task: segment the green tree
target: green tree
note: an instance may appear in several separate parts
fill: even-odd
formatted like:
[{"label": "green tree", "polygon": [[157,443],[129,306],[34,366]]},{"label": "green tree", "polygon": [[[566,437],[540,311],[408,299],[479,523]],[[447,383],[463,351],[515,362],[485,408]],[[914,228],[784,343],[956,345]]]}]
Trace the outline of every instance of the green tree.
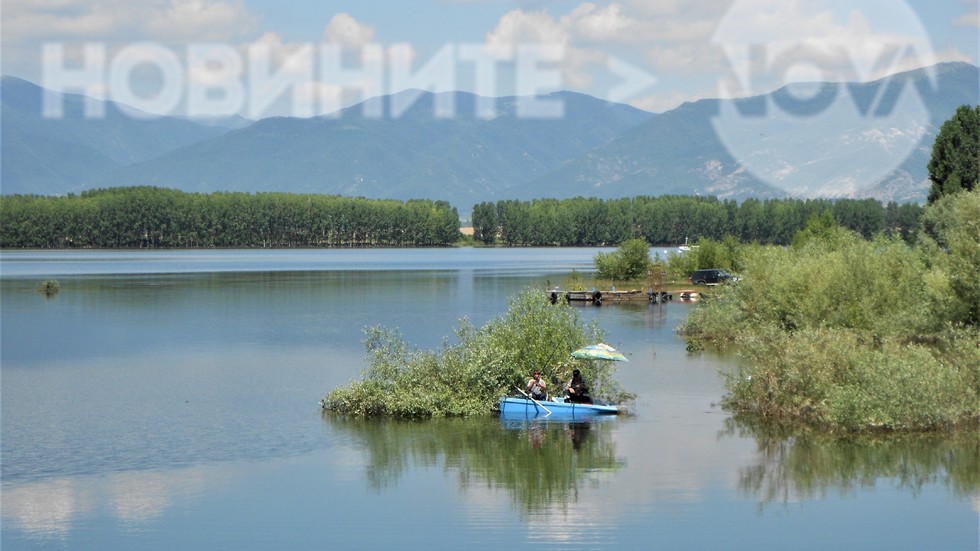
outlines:
[{"label": "green tree", "polygon": [[980,271],[980,188],[970,192],[943,197],[927,207],[922,217],[922,228],[919,235],[919,243],[929,263],[929,269],[925,275],[930,297],[938,305],[937,322],[963,323],[974,326],[980,325],[980,288],[977,284],[977,275]]},{"label": "green tree", "polygon": [[941,197],[962,190],[974,190],[980,180],[980,105],[973,107],[964,105],[959,107],[953,117],[943,124],[935,140],[931,159],[928,165],[929,177],[932,182],[928,202],[933,203]]},{"label": "green tree", "polygon": [[650,245],[643,239],[637,239],[625,240],[617,250],[609,253],[598,253],[594,259],[599,277],[622,281],[635,280],[645,275],[650,264],[649,255]]},{"label": "green tree", "polygon": [[850,239],[849,231],[838,224],[831,212],[826,211],[819,215],[814,215],[809,219],[805,228],[797,233],[794,237],[791,244],[793,248],[797,250],[801,249],[809,242],[816,240],[836,245]]},{"label": "green tree", "polygon": [[496,240],[499,229],[497,214],[497,210],[495,204],[490,202],[484,202],[474,206],[472,217],[472,222],[474,230],[474,238],[479,241],[485,244],[493,244]]}]

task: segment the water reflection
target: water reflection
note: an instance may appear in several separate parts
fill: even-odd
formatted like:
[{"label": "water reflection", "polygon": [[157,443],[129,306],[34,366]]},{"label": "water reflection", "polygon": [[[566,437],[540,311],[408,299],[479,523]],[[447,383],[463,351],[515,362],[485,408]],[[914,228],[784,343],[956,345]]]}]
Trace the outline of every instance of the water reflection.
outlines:
[{"label": "water reflection", "polygon": [[508,491],[514,505],[524,512],[533,512],[566,505],[577,500],[584,484],[596,484],[602,474],[616,471],[626,463],[617,457],[612,429],[617,420],[602,418],[588,421],[504,420],[493,418],[436,420],[415,422],[404,421],[351,419],[324,413],[324,421],[337,431],[344,431],[368,453],[366,479],[371,489],[380,490],[396,484],[410,469],[440,465],[456,474],[461,491],[477,485]]},{"label": "water reflection", "polygon": [[[617,320],[626,326],[654,330],[673,329],[677,320],[667,317],[671,307],[671,303],[655,303],[644,300],[637,301],[608,302],[599,306],[583,301],[575,301],[568,303],[572,306],[580,309],[591,315],[595,315],[599,317],[606,317],[615,316]],[[686,311],[688,304],[682,304],[678,306],[674,306],[675,310],[682,309]]]},{"label": "water reflection", "polygon": [[890,480],[897,487],[917,495],[927,486],[941,485],[961,498],[974,499],[980,487],[980,450],[975,433],[911,435],[857,436],[841,436],[813,431],[788,430],[745,419],[727,419],[724,432],[726,436],[753,437],[757,440],[758,453],[756,462],[740,469],[738,487],[740,492],[763,503],[787,503],[825,497],[830,491],[842,496],[853,494],[863,488],[872,488],[882,480]]},{"label": "water reflection", "polygon": [[107,514],[109,518],[119,521],[130,529],[135,530],[159,517],[179,503],[200,496],[216,487],[227,483],[228,471],[222,468],[201,466],[167,471],[135,471],[114,473],[106,476],[81,476],[65,477],[24,484],[8,484],[3,487],[3,521],[5,530],[13,529],[21,531],[33,538],[63,540],[67,538],[78,524],[94,517]]},{"label": "water reflection", "polygon": [[[976,440],[889,438],[883,442],[764,432],[723,422],[727,415],[713,405],[725,392],[717,371],[735,368],[735,358],[686,352],[674,329],[690,311],[690,303],[604,305],[578,309],[585,322],[596,320],[631,361],[618,367],[617,379],[638,395],[635,415],[585,425],[485,419],[407,423],[321,419],[316,402],[325,391],[347,383],[364,368],[363,327],[380,324],[402,330],[407,341],[423,349],[438,348],[465,314],[476,326],[505,311],[509,296],[562,270],[565,256],[589,266],[595,250],[482,250],[467,251],[229,252],[143,254],[134,252],[45,253],[64,265],[41,261],[13,267],[6,251],[2,260],[2,443],[0,447],[2,518],[1,548],[133,549],[296,548],[500,548],[544,543],[563,548],[785,548],[793,546],[976,549],[977,505],[978,470]],[[57,276],[62,292],[52,301],[36,292],[38,281]],[[759,504],[797,502],[775,514],[758,514]]]}]

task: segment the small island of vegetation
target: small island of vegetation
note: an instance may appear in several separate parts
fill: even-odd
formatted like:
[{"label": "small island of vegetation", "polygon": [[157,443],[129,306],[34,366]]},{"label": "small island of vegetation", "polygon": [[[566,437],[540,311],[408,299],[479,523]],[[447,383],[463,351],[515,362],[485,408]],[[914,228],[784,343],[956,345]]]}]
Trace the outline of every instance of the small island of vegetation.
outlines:
[{"label": "small island of vegetation", "polygon": [[570,379],[572,370],[578,368],[589,383],[595,398],[621,403],[634,397],[622,389],[613,376],[615,365],[611,362],[573,360],[570,356],[571,351],[585,344],[602,340],[603,332],[595,323],[586,324],[566,302],[551,305],[540,290],[528,289],[511,299],[507,312],[478,328],[463,318],[456,332],[456,342],[447,344],[439,351],[412,350],[396,331],[378,327],[368,328],[365,342],[370,364],[362,379],[328,393],[321,402],[325,410],[348,415],[369,417],[386,416],[401,418],[458,417],[489,414],[495,411],[502,396],[514,394],[515,386],[523,387],[533,371],[539,370],[550,388],[559,388]]}]

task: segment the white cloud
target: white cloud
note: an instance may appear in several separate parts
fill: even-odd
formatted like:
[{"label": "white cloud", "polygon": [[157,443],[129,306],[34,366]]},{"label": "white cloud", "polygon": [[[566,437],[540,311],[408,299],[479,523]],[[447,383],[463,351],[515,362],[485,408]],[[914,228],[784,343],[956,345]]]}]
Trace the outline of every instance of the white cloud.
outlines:
[{"label": "white cloud", "polygon": [[976,28],[980,28],[980,12],[974,12],[967,14],[963,15],[957,18],[953,22],[954,26],[960,26]]},{"label": "white cloud", "polygon": [[530,12],[520,9],[516,9],[505,14],[499,21],[495,29],[487,35],[487,43],[491,46],[512,46],[523,43],[538,44],[549,44],[565,46],[569,41],[569,34],[560,24],[544,11],[534,11]]},{"label": "white cloud", "polygon": [[667,18],[688,20],[698,18],[702,18],[707,14],[714,14],[718,17],[723,13],[733,4],[735,0],[625,0],[629,11],[639,17],[652,18]]},{"label": "white cloud", "polygon": [[242,44],[239,49],[243,58],[247,58],[250,52],[260,52],[264,55],[267,55],[274,65],[281,65],[288,64],[293,57],[300,51],[309,47],[309,43],[290,43],[284,42],[283,38],[278,34],[273,32],[265,32],[256,40]]},{"label": "white cloud", "polygon": [[643,26],[640,21],[626,15],[621,4],[613,3],[605,7],[600,7],[592,3],[584,3],[575,8],[570,14],[561,18],[561,24],[577,37],[594,42],[613,42],[649,39],[643,36]]},{"label": "white cloud", "polygon": [[[353,65],[344,69],[335,66],[335,74],[320,64],[329,62],[336,56],[343,57],[342,49],[349,51],[363,39],[373,38],[373,31],[347,16],[339,20],[335,16],[324,32],[324,37],[344,38],[323,43],[309,42],[287,42],[279,33],[267,32],[254,41],[240,44],[238,48],[239,54],[251,67],[263,66],[260,75],[247,74],[246,78],[256,77],[256,83],[271,79],[279,83],[277,87],[264,88],[253,86],[249,88],[250,110],[246,115],[251,118],[288,113],[294,116],[317,116],[336,112],[352,99],[362,99],[383,93],[383,59],[387,53],[392,62],[410,62],[416,55],[410,45],[393,45],[386,50],[382,44],[365,41],[348,61]],[[344,34],[339,31],[338,20],[349,30],[358,28],[362,31]]]},{"label": "white cloud", "polygon": [[497,25],[487,36],[487,43],[499,52],[520,43],[542,43],[559,44],[565,51],[562,69],[564,84],[575,89],[587,89],[605,79],[605,85],[610,85],[607,66],[612,59],[629,59],[635,64],[637,53],[647,54],[638,58],[646,70],[680,71],[690,74],[714,71],[724,64],[720,49],[710,44],[710,37],[730,0],[674,1],[627,0],[612,3],[586,2],[577,4],[564,15],[554,16],[544,11],[513,10],[502,16]]},{"label": "white cloud", "polygon": [[556,20],[544,11],[525,11],[521,9],[515,9],[505,14],[499,21],[496,27],[486,37],[487,46],[497,55],[505,57],[514,53],[516,48],[523,46],[542,46],[561,49],[560,67],[563,87],[582,89],[592,86],[593,78],[588,65],[602,61],[606,58],[599,52],[570,47],[571,37],[567,26]]},{"label": "white cloud", "polygon": [[334,43],[344,48],[355,50],[361,48],[374,40],[375,32],[374,28],[360,22],[346,12],[342,12],[333,16],[322,33],[325,41]]},{"label": "white cloud", "polygon": [[30,79],[38,80],[43,60],[41,54],[43,44],[64,44],[69,48],[82,43],[98,43],[111,54],[132,43],[151,42],[174,48],[189,42],[235,42],[252,36],[260,21],[260,17],[251,12],[238,0],[142,0],[138,3],[127,0],[5,0],[3,4],[3,31],[0,37],[0,50],[5,73],[20,75]]},{"label": "white cloud", "polygon": [[215,41],[225,41],[242,37],[244,32],[251,31],[258,23],[258,18],[247,11],[241,2],[230,2],[219,0],[171,0],[165,9],[153,8],[153,17],[146,22],[146,30],[151,37],[169,41],[192,41],[196,42]]},{"label": "white cloud", "polygon": [[260,17],[250,12],[241,1],[213,0],[143,0],[137,3],[126,0],[21,0],[3,3],[4,45],[25,42],[80,40],[114,41],[123,40],[150,40],[170,43],[191,40],[199,42],[229,40],[246,36],[257,27]]},{"label": "white cloud", "polygon": [[754,92],[765,92],[792,81],[800,80],[861,81],[882,74],[889,74],[908,66],[922,67],[936,62],[929,38],[918,17],[905,3],[886,0],[857,0],[848,4],[846,10],[838,9],[841,5],[828,1],[774,0],[740,0],[724,15],[713,39],[725,52],[740,81]]},{"label": "white cloud", "polygon": [[94,3],[88,6],[83,2],[68,1],[57,3],[34,1],[6,2],[3,6],[3,40],[5,45],[34,40],[60,40],[84,38],[98,38],[119,27],[122,22],[130,23],[130,17],[125,5],[115,6],[112,2]]},{"label": "white cloud", "polygon": [[[905,3],[888,0],[858,0],[845,4],[830,0],[624,0],[611,2],[596,1],[575,3],[563,14],[515,9],[505,14],[486,38],[491,47],[504,48],[523,43],[559,43],[566,53],[562,65],[563,85],[584,90],[601,82],[600,76],[614,56],[632,59],[639,48],[643,65],[666,86],[671,76],[712,78],[726,95],[741,96],[751,91],[744,85],[732,89],[734,76],[745,83],[751,44],[763,49],[764,68],[769,74],[752,82],[762,88],[754,93],[767,92],[789,82],[800,80],[867,80],[944,61],[970,59],[955,49],[935,53],[921,21]],[[633,100],[640,107],[659,111],[700,96],[696,93],[672,92]],[[973,24],[972,16],[957,20],[963,24]]]}]

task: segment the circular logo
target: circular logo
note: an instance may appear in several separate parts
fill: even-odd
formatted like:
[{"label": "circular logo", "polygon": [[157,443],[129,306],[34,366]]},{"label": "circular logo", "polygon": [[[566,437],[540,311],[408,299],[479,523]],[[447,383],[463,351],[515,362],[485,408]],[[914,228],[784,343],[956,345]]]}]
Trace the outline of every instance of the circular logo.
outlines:
[{"label": "circular logo", "polygon": [[897,171],[918,147],[931,119],[919,89],[936,84],[932,69],[905,70],[932,64],[934,59],[930,41],[917,15],[902,1],[884,0],[786,2],[782,0],[738,0],[726,14],[712,39],[724,50],[731,71],[719,83],[722,100],[712,123],[716,133],[738,165],[760,180],[795,197],[872,197],[882,195],[883,186],[898,179],[908,186],[928,187]]}]

